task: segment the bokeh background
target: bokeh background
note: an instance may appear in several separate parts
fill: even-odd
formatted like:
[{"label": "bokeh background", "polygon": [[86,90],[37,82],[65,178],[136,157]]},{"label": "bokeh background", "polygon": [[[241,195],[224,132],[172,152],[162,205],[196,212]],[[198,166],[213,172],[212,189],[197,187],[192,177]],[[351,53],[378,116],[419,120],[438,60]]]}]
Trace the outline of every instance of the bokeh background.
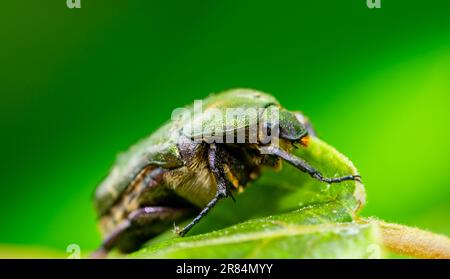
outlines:
[{"label": "bokeh background", "polygon": [[366,8],[366,0],[344,1],[237,1],[233,0],[163,1],[131,1],[81,0],[82,9],[69,10],[64,0],[23,0],[3,2],[0,9],[0,172],[0,257],[33,255],[33,251],[65,251],[67,244],[76,243],[84,250],[94,250],[100,240],[91,199],[95,186],[104,177],[118,153],[148,134],[169,118],[173,109],[204,97],[209,93],[235,87],[249,87],[273,93],[285,107],[304,111],[313,121],[320,137],[351,158],[362,174],[368,195],[368,204],[361,214],[428,229],[450,235],[450,133],[448,121],[450,117],[450,2],[446,0],[382,0],[382,9],[373,10]]}]

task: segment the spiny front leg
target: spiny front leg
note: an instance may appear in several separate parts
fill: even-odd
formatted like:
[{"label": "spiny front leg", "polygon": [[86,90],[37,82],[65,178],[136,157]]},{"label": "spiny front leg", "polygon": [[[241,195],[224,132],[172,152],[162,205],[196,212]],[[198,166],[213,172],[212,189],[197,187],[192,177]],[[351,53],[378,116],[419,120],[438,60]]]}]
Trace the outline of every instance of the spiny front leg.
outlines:
[{"label": "spiny front leg", "polygon": [[329,178],[325,177],[316,169],[310,165],[305,161],[289,153],[278,147],[274,146],[267,146],[260,148],[267,154],[271,154],[281,158],[300,170],[307,173],[312,177],[320,181],[327,183],[338,183],[343,181],[352,180],[361,181],[360,175],[350,175],[334,178]]},{"label": "spiny front leg", "polygon": [[211,144],[208,153],[208,160],[211,172],[212,172],[215,178],[217,186],[217,191],[215,196],[197,216],[187,225],[183,229],[175,231],[181,236],[183,236],[195,225],[205,216],[207,215],[209,211],[213,208],[220,199],[232,196],[228,189],[228,185],[229,183],[225,177],[225,174],[223,168],[223,163],[218,152],[216,144]]}]

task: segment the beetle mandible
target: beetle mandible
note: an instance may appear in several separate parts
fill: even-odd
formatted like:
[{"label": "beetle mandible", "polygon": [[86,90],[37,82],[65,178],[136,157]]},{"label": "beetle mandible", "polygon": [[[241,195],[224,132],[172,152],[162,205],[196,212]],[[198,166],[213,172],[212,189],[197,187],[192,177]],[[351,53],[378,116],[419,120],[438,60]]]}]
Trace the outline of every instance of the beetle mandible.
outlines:
[{"label": "beetle mandible", "polygon": [[[360,175],[350,175],[328,179],[305,161],[291,154],[290,150],[298,145],[307,146],[308,137],[314,134],[309,121],[301,113],[289,111],[283,108],[272,95],[250,89],[234,89],[217,94],[212,94],[202,101],[201,124],[197,118],[188,123],[184,117],[172,119],[147,138],[142,140],[119,156],[109,174],[98,187],[95,193],[95,207],[99,216],[100,226],[104,236],[104,240],[94,256],[103,256],[115,247],[125,253],[135,251],[146,241],[167,229],[175,222],[179,222],[195,216],[190,223],[181,229],[176,228],[179,235],[183,236],[211,210],[219,200],[229,197],[234,199],[232,193],[239,189],[241,190],[250,182],[259,178],[262,166],[279,167],[283,160],[314,178],[326,183],[334,183],[350,180],[360,180]],[[208,137],[198,137],[197,129],[186,129],[186,126],[212,127],[216,131],[236,135],[238,131],[247,130],[256,123],[266,131],[264,135],[259,130],[255,142],[251,142],[247,136],[243,142],[212,141]],[[229,119],[218,120],[210,117],[209,111],[213,109],[223,112],[227,108],[254,108],[263,113]],[[272,109],[277,109],[278,115],[275,122],[263,116]],[[275,134],[277,130],[277,144],[268,143],[264,136]],[[224,120],[230,121],[231,126],[222,125]],[[186,110],[193,111],[192,105]]]}]

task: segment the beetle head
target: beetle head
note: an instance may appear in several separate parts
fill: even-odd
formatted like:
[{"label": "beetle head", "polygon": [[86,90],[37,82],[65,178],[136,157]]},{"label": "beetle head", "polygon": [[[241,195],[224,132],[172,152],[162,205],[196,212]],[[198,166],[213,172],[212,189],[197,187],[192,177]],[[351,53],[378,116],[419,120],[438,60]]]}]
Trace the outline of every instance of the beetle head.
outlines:
[{"label": "beetle head", "polygon": [[308,133],[307,129],[297,116],[297,114],[281,108],[279,115],[279,134],[280,138],[293,142],[298,142],[303,145],[307,145],[308,136],[307,138]]},{"label": "beetle head", "polygon": [[[268,132],[270,133],[270,137],[277,136],[282,141],[286,143],[291,144],[299,143],[305,146],[307,145],[308,137],[308,129],[304,121],[301,113],[296,112],[292,112],[284,109],[277,106],[272,106],[267,108],[264,114],[263,122],[264,122]],[[277,132],[275,135],[275,130]]]}]

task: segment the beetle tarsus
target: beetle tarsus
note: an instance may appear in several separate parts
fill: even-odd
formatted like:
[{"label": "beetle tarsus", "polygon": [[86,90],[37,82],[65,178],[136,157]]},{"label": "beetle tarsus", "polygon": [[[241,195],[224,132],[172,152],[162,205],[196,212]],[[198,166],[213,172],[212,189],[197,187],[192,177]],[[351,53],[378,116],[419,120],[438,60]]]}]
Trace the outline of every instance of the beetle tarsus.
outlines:
[{"label": "beetle tarsus", "polygon": [[354,180],[360,182],[361,182],[361,176],[359,175],[349,175],[341,177],[333,178],[324,178],[320,173],[316,173],[311,176],[323,182],[328,183],[337,183],[350,180]]},{"label": "beetle tarsus", "polygon": [[361,181],[360,175],[350,175],[334,178],[329,178],[323,177],[321,173],[305,161],[289,153],[278,147],[274,146],[266,146],[260,149],[265,152],[276,156],[281,158],[300,170],[307,173],[312,177],[320,181],[327,183],[337,183],[345,181],[352,180]]},{"label": "beetle tarsus", "polygon": [[187,225],[182,229],[175,233],[182,237],[195,225],[205,216],[208,214],[208,213],[215,205],[219,200],[227,196],[227,195],[223,193],[225,192],[219,191],[216,195],[200,213]]},{"label": "beetle tarsus", "polygon": [[179,235],[182,236],[180,233],[181,233],[182,229],[178,226],[177,226],[175,222],[173,224],[173,231],[174,233]]},{"label": "beetle tarsus", "polygon": [[236,202],[236,200],[231,191],[227,191],[227,196],[231,198],[233,201],[234,202]]}]

